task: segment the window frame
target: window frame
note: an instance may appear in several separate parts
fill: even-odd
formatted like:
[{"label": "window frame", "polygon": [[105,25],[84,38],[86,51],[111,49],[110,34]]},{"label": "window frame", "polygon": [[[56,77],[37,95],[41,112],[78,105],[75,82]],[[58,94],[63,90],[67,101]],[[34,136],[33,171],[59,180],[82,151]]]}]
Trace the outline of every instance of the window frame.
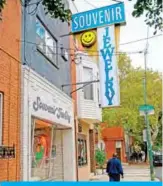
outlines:
[{"label": "window frame", "polygon": [[[86,135],[81,134],[79,135],[78,133],[78,144],[79,142],[79,141],[83,141],[84,143],[82,144],[85,144],[86,150],[85,148],[86,158],[86,162],[82,164],[79,164],[79,156],[78,159],[78,166],[80,167],[89,165],[88,164],[88,157],[87,144],[87,140]],[[79,153],[79,146],[78,148],[78,155]]]},{"label": "window frame", "polygon": [[[43,44],[45,47],[45,51],[39,47],[39,44],[37,44],[37,37],[39,37],[39,36],[35,30],[36,36],[36,41],[37,51],[43,55],[50,63],[58,69],[59,69],[58,51],[58,41],[51,32],[48,28],[40,18],[37,14],[36,18],[36,22],[38,21],[44,29],[45,31],[45,36],[44,40],[42,40],[44,44]],[[53,42],[54,43],[55,43],[56,50],[53,52],[57,54],[53,54],[53,53],[51,54],[55,56],[55,60],[51,59],[47,54],[47,47],[48,49],[48,50],[52,50],[51,48],[47,46],[46,41],[46,33],[52,38]]]},{"label": "window frame", "polygon": [[3,92],[0,92],[0,145],[4,144],[3,143],[3,116],[4,102],[4,96]]},{"label": "window frame", "polygon": [[[91,83],[89,84],[83,88],[83,92],[84,94],[83,97],[84,95],[84,100],[93,101],[94,101],[94,87],[93,83]],[[85,69],[91,70],[92,76],[90,79],[91,80],[85,80],[88,81],[93,81],[93,68],[92,67],[84,66],[83,67],[83,78],[85,75],[84,71],[85,72],[84,68]],[[92,94],[92,95],[89,96],[92,98],[86,98],[85,92],[87,89],[87,87],[91,87],[92,91],[91,90]]]}]

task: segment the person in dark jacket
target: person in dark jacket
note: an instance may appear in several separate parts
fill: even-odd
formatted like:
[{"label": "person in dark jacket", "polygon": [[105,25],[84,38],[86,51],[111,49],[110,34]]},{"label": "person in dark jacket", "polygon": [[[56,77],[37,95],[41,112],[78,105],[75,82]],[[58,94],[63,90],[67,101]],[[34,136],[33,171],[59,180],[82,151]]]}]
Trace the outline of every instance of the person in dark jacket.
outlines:
[{"label": "person in dark jacket", "polygon": [[113,155],[113,158],[108,161],[107,164],[106,172],[107,172],[110,179],[110,181],[115,181],[119,182],[120,180],[120,175],[121,175],[123,179],[123,169],[120,161],[117,157],[117,155],[115,152]]}]

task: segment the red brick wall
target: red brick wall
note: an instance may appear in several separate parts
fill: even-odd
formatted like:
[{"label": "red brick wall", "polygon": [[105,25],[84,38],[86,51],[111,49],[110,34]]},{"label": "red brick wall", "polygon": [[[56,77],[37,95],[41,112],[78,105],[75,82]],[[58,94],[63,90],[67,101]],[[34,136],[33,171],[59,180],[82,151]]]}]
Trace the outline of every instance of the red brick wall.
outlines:
[{"label": "red brick wall", "polygon": [[[105,144],[105,150],[107,155],[107,159],[113,158],[112,157],[113,153],[117,152],[116,151],[116,141],[118,140],[104,140]],[[121,151],[122,149],[121,154],[122,162],[126,162],[125,151],[125,145],[123,140],[122,142],[122,146]]]},{"label": "red brick wall", "polygon": [[7,0],[7,3],[3,12],[3,19],[0,23],[0,90],[4,95],[4,101],[3,106],[4,104],[3,115],[3,145],[11,145],[16,144],[16,158],[9,160],[0,160],[0,181],[15,181],[20,179],[20,72],[21,68],[20,59],[20,42],[17,41],[21,39],[21,11],[20,0]]},{"label": "red brick wall", "polygon": [[124,131],[122,127],[111,127],[105,128],[105,125],[101,133],[102,137],[103,141],[104,139],[105,144],[105,148],[108,160],[109,159],[112,157],[113,153],[117,152],[116,151],[116,141],[121,141],[122,146],[121,151],[121,158],[122,162],[126,162],[125,146],[125,142]]},{"label": "red brick wall", "polygon": [[110,159],[115,151],[115,142],[113,141],[104,141],[105,143],[105,150],[107,155],[107,159]]}]

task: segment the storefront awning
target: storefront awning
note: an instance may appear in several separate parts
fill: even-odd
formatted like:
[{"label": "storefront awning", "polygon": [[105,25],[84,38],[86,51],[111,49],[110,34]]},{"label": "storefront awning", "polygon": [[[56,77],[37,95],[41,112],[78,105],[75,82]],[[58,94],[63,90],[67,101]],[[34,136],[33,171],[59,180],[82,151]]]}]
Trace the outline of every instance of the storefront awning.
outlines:
[{"label": "storefront awning", "polygon": [[82,118],[82,120],[80,117],[79,122],[89,125],[90,125],[90,128],[95,128],[92,126],[96,125],[99,125],[101,122],[99,120],[93,119]]}]

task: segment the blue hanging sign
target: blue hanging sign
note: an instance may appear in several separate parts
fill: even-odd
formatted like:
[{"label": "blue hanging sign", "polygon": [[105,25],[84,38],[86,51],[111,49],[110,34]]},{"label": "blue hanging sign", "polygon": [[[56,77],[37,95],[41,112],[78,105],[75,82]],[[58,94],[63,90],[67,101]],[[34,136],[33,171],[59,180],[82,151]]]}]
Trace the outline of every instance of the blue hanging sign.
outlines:
[{"label": "blue hanging sign", "polygon": [[97,29],[98,37],[98,41],[99,59],[100,79],[100,86],[101,102],[101,106],[102,108],[109,107],[113,107],[120,106],[120,95],[119,86],[118,71],[116,55],[115,42],[115,26],[113,25],[109,26],[100,28]]},{"label": "blue hanging sign", "polygon": [[99,27],[102,27],[107,25],[125,23],[126,19],[125,18],[125,12],[124,3],[119,3],[115,4],[100,8],[91,10],[89,11],[79,13],[72,15],[71,30],[72,33],[79,32],[85,30],[91,29]]}]

